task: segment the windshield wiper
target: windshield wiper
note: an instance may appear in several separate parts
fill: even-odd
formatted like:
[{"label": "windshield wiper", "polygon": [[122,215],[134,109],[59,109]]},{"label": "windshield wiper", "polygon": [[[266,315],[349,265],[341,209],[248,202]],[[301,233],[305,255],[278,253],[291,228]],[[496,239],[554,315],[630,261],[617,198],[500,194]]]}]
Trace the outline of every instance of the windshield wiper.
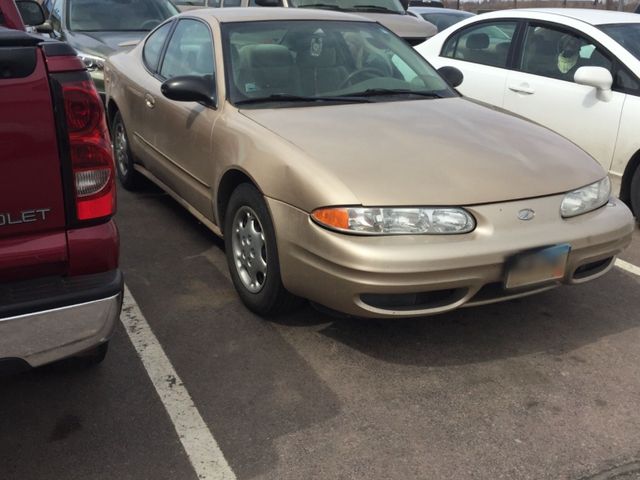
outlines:
[{"label": "windshield wiper", "polygon": [[312,4],[307,4],[299,5],[298,8],[311,8],[326,9],[342,11],[349,11],[339,6],[334,4],[318,3],[314,3]]},{"label": "windshield wiper", "polygon": [[433,91],[417,91],[406,89],[395,89],[375,88],[372,89],[368,89],[361,92],[351,93],[350,92],[349,97],[369,97],[382,96],[405,95],[413,95],[428,98],[445,98],[441,95]]},{"label": "windshield wiper", "polygon": [[328,96],[324,97],[304,96],[285,94],[273,94],[268,96],[262,97],[252,98],[236,101],[234,105],[244,105],[271,102],[277,102],[281,101],[286,102],[309,102],[313,103],[318,102],[343,102],[366,103],[371,102],[359,95],[355,96]]},{"label": "windshield wiper", "polygon": [[376,5],[355,5],[351,7],[351,10],[356,11],[380,12],[397,14],[401,15],[402,13],[382,6]]}]

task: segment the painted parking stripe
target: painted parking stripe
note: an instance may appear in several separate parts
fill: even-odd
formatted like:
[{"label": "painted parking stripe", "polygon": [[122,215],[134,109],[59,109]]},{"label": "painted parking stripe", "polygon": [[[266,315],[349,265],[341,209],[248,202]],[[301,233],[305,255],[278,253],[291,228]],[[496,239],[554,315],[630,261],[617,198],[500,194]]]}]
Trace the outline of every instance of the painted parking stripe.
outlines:
[{"label": "painted parking stripe", "polygon": [[620,268],[636,275],[640,276],[640,267],[638,267],[632,264],[620,259],[617,259],[615,263],[616,266]]},{"label": "painted parking stripe", "polygon": [[196,407],[191,397],[151,329],[126,285],[125,290],[121,319],[126,331],[144,366],[173,424],[185,451],[199,480],[235,480],[236,478],[219,447]]}]

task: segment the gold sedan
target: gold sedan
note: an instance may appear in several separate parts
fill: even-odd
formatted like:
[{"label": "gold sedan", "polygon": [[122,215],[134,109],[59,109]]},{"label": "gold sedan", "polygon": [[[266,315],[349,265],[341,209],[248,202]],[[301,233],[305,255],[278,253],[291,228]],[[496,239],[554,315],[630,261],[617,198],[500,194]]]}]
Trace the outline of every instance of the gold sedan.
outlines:
[{"label": "gold sedan", "polygon": [[602,168],[581,149],[543,127],[461,98],[451,86],[461,82],[458,71],[437,72],[396,35],[375,22],[339,12],[269,8],[192,10],[166,21],[131,51],[112,56],[105,66],[108,113],[112,130],[118,175],[124,188],[135,189],[141,175],[151,179],[218,235],[224,235],[228,262],[234,284],[245,305],[262,316],[293,308],[301,297],[346,314],[368,317],[404,317],[425,315],[532,294],[560,285],[582,283],[604,274],[631,239],[634,222],[626,206],[610,195],[610,184]]}]

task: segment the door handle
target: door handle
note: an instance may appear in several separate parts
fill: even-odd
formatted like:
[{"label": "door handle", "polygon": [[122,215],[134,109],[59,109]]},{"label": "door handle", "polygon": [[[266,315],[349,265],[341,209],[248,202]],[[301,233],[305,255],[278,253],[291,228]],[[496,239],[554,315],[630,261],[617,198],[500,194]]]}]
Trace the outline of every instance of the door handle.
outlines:
[{"label": "door handle", "polygon": [[519,93],[530,95],[535,93],[535,89],[526,84],[523,84],[519,85],[508,85],[510,86],[508,88],[512,91]]},{"label": "door handle", "polygon": [[147,92],[144,96],[145,103],[147,107],[151,109],[155,107],[155,98],[151,95],[148,93]]}]

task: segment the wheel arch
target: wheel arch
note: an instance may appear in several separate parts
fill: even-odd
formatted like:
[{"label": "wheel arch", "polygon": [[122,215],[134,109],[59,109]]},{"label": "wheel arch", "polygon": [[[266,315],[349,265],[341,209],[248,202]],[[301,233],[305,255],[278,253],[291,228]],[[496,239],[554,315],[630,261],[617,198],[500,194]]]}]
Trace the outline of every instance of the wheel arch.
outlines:
[{"label": "wheel arch", "polygon": [[113,122],[114,118],[116,114],[119,110],[119,108],[115,101],[111,98],[110,98],[106,107],[106,113],[108,125],[109,130],[111,130],[111,126]]},{"label": "wheel arch", "polygon": [[224,228],[226,211],[229,200],[234,190],[241,184],[246,183],[253,185],[256,189],[262,193],[262,191],[252,177],[250,176],[244,171],[238,168],[231,168],[224,173],[219,181],[216,196],[216,214],[218,221],[218,225],[222,233],[224,234]]},{"label": "wheel arch", "polygon": [[[630,159],[626,166],[621,180],[620,197],[621,200],[631,207],[631,187],[632,179],[636,169],[640,167],[640,149]],[[637,215],[640,214],[640,212],[633,212]]]}]

